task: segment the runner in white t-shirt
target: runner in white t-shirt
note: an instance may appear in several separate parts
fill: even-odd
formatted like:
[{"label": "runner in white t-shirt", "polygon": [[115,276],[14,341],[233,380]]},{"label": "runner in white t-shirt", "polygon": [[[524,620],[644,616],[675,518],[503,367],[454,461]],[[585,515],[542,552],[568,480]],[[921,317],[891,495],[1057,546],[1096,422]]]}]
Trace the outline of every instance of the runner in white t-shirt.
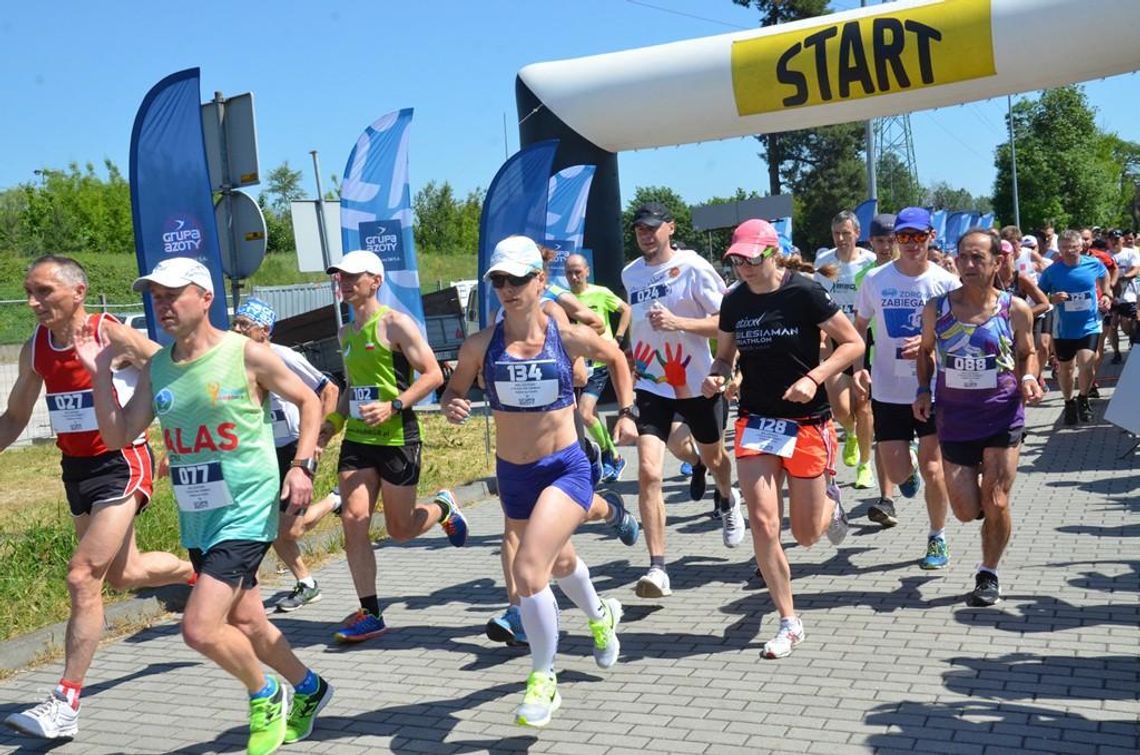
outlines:
[{"label": "runner in white t-shirt", "polygon": [[[834,265],[838,274],[834,282],[816,272],[815,280],[823,286],[850,321],[854,322],[856,293],[863,276],[876,265],[876,255],[871,251],[855,246],[862,230],[857,216],[851,210],[843,210],[833,218],[831,227],[835,248],[818,254],[814,263],[817,271],[827,265]],[[876,485],[871,463],[873,425],[870,402],[855,395],[852,384],[853,369],[849,367],[825,382],[830,405],[836,421],[844,428],[845,434],[842,456],[846,466],[857,466],[854,487],[858,489],[868,489]]]},{"label": "runner in white t-shirt", "polygon": [[674,250],[669,242],[676,229],[672,213],[663,205],[652,201],[640,207],[633,216],[634,233],[642,256],[622,269],[622,281],[632,309],[630,340],[638,417],[639,503],[642,526],[650,556],[650,570],[637,582],[636,591],[640,597],[660,598],[672,594],[665,564],[665,512],[662,488],[664,453],[675,414],[685,419],[704,465],[713,474],[725,545],[734,548],[744,539],[744,525],[739,493],[731,485],[732,466],[723,444],[725,402],[722,395],[710,399],[701,395],[701,384],[713,364],[708,340],[717,334],[719,312],[725,288],[723,280],[709,262],[690,250]]},{"label": "runner in white t-shirt", "polygon": [[[919,422],[911,409],[918,387],[915,362],[921,339],[922,312],[927,300],[961,286],[956,276],[928,262],[927,252],[932,233],[930,211],[913,207],[898,212],[894,229],[900,252],[900,258],[867,274],[858,292],[855,327],[865,340],[869,326],[874,322],[875,346],[870,372],[865,368],[855,372],[856,389],[871,396],[877,449],[885,472],[907,498],[915,496],[919,486],[919,473],[926,484],[925,496],[930,527],[926,554],[920,565],[925,569],[940,569],[949,564],[949,551],[944,534],[948,503],[934,418]],[[873,521],[884,523],[872,507],[868,514]],[[916,435],[919,441],[917,457],[910,446]]]},{"label": "runner in white t-shirt", "polygon": [[1118,268],[1118,292],[1112,308],[1113,317],[1110,326],[1110,340],[1114,353],[1111,363],[1120,364],[1123,359],[1120,347],[1119,329],[1123,329],[1131,344],[1135,328],[1138,295],[1137,291],[1138,281],[1137,276],[1140,272],[1140,252],[1133,246],[1134,235],[1114,229],[1109,235],[1114,260]]}]

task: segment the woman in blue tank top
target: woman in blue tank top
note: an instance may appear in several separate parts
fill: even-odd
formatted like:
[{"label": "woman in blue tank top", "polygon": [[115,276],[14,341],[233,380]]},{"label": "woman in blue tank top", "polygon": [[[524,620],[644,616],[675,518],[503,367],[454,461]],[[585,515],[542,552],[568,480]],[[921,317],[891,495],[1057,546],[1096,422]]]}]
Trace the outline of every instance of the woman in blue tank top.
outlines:
[{"label": "woman in blue tank top", "polygon": [[544,727],[561,704],[553,668],[558,636],[558,608],[549,584],[552,573],[562,591],[588,615],[597,665],[606,669],[616,662],[620,646],[616,633],[622,606],[616,599],[599,599],[586,566],[577,556],[569,538],[585,519],[593,499],[590,465],[576,438],[571,362],[581,356],[608,363],[621,408],[614,441],[631,443],[637,436],[632,416],[633,392],[629,368],[617,345],[582,326],[557,324],[539,308],[545,282],[541,252],[531,239],[512,235],[497,244],[484,279],[493,286],[505,315],[502,321],[467,338],[460,352],[456,369],[441,401],[446,418],[457,425],[469,418],[470,402],[465,398],[476,377],[482,375],[495,420],[498,488],[506,520],[506,537],[517,537],[519,546],[510,571],[520,598],[519,613],[532,653],[532,670],[522,704],[514,711],[516,723]]},{"label": "woman in blue tank top", "polygon": [[[997,566],[1011,533],[1010,492],[1016,473],[1024,422],[1023,402],[1037,402],[1042,394],[1035,376],[1037,366],[1032,334],[1033,314],[1024,300],[994,286],[1001,255],[1000,238],[986,229],[971,229],[959,241],[958,267],[963,287],[928,302],[923,312],[921,344],[917,364],[918,388],[912,411],[921,422],[935,415],[943,469],[952,511],[962,523],[982,519],[982,560],[966,603],[973,606],[992,606],[1001,600]],[[932,395],[932,380],[937,379]]]}]

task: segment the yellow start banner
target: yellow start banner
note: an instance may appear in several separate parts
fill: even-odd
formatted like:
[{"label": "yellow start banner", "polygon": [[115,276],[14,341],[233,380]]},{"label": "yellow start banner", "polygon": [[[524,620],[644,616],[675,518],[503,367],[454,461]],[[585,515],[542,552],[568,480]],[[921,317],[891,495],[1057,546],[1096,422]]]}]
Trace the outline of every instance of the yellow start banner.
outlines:
[{"label": "yellow start banner", "polygon": [[899,11],[890,10],[840,23],[833,23],[733,42],[731,59],[734,92],[738,115],[745,116],[908,91],[995,75],[991,21],[991,0],[945,0],[925,6]]}]

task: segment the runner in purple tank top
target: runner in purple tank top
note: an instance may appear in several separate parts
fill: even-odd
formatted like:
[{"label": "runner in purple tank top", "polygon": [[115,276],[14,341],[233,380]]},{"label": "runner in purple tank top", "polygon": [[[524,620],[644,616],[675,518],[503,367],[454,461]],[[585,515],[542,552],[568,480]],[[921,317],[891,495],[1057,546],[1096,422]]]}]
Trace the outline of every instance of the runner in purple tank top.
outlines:
[{"label": "runner in purple tank top", "polygon": [[[975,577],[976,584],[966,601],[971,606],[989,606],[1001,601],[997,567],[1011,533],[1010,492],[1016,471],[1024,425],[1024,402],[1037,402],[1042,394],[1036,379],[1036,356],[1032,336],[1033,314],[1026,302],[994,287],[1000,256],[1000,239],[985,229],[971,229],[959,241],[958,267],[963,287],[929,300],[923,312],[920,352],[917,362],[918,393],[912,409],[919,422],[935,417],[945,479],[952,510],[962,523],[982,518],[982,561]],[[938,379],[932,395],[933,378]]]}]

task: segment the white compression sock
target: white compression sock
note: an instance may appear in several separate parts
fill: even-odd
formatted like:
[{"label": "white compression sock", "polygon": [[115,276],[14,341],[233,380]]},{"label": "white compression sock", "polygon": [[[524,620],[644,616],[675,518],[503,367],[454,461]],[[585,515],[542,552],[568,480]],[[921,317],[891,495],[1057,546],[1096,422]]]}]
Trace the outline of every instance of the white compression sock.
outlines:
[{"label": "white compression sock", "polygon": [[591,619],[601,619],[604,615],[601,601],[591,581],[589,570],[585,563],[579,557],[573,572],[565,577],[558,577],[558,584],[561,590]]},{"label": "white compression sock", "polygon": [[520,597],[519,610],[523,628],[526,633],[532,656],[532,671],[539,671],[545,673],[553,673],[554,661],[558,639],[558,607],[552,591],[548,584],[543,590],[533,595]]}]

